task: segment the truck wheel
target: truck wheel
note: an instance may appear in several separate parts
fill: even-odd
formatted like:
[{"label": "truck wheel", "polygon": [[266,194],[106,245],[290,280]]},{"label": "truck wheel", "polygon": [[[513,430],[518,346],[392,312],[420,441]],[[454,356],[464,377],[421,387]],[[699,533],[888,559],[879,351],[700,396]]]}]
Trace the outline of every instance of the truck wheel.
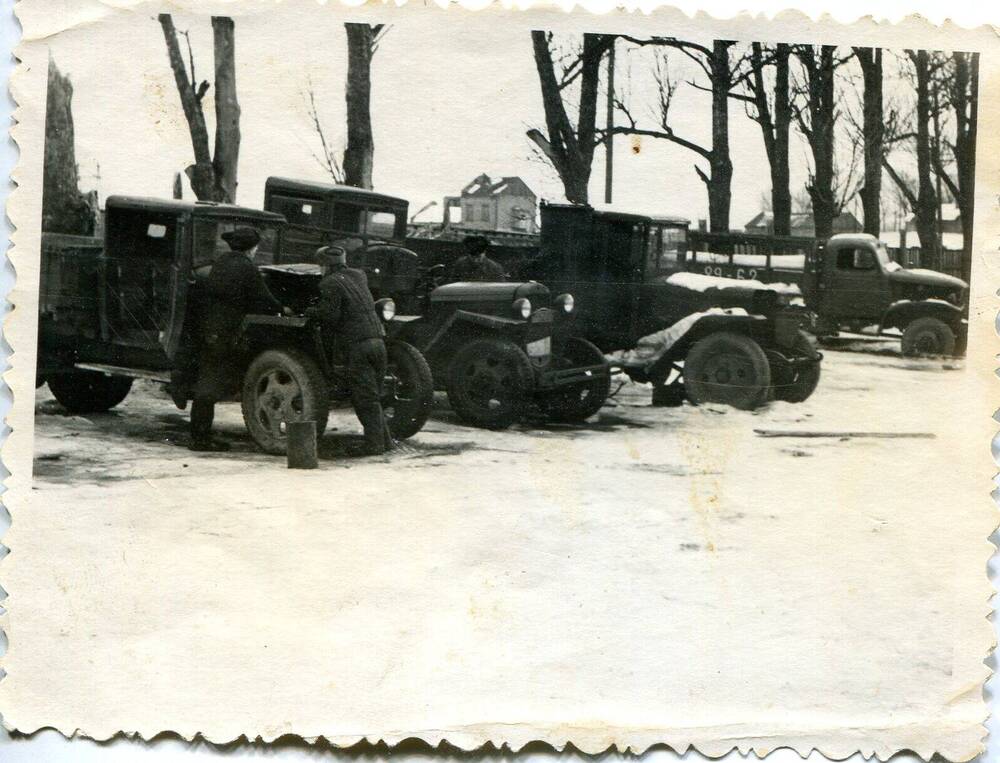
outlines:
[{"label": "truck wheel", "polygon": [[[801,403],[810,397],[818,385],[821,374],[821,364],[819,359],[807,365],[790,366],[781,361],[770,364],[775,399],[793,403]],[[800,330],[792,352],[797,355],[816,356],[815,341],[808,333]]]},{"label": "truck wheel", "polygon": [[954,331],[944,322],[939,319],[931,317],[923,317],[915,320],[906,326],[901,340],[902,354],[909,357],[931,355],[950,355],[954,354],[956,342]]},{"label": "truck wheel", "polygon": [[685,359],[683,376],[688,398],[693,404],[722,403],[744,410],[752,410],[761,406],[767,401],[771,384],[770,366],[763,350],[754,340],[744,335],[730,332],[717,332],[709,335],[696,342]]},{"label": "truck wheel", "polygon": [[490,429],[505,429],[522,417],[533,390],[533,374],[529,357],[516,345],[507,339],[482,339],[469,342],[457,351],[448,367],[447,392],[449,402],[461,419],[473,425]]},{"label": "truck wheel", "polygon": [[392,435],[398,439],[407,439],[421,430],[429,415],[433,402],[434,387],[431,369],[423,356],[414,346],[402,341],[387,341],[387,348],[389,371],[395,381],[393,393],[382,400],[383,409]]},{"label": "truck wheel", "polygon": [[[598,412],[603,405],[610,391],[610,374],[606,373],[581,384],[540,395],[538,402],[543,414],[551,421],[563,423],[581,422]],[[606,361],[602,352],[591,342],[579,337],[569,337],[554,355],[552,361],[556,369],[569,369],[583,366],[606,365]]]},{"label": "truck wheel", "polygon": [[53,375],[48,378],[49,388],[55,398],[68,412],[76,414],[106,412],[120,403],[125,399],[133,383],[133,379],[129,377],[110,375],[94,371],[79,371],[70,373]]},{"label": "truck wheel", "polygon": [[322,435],[327,423],[329,402],[326,380],[318,366],[306,353],[294,348],[265,350],[253,360],[244,375],[241,406],[245,424],[251,436],[261,449],[268,453],[281,454],[286,451],[286,423],[290,421],[315,421],[317,438]]}]

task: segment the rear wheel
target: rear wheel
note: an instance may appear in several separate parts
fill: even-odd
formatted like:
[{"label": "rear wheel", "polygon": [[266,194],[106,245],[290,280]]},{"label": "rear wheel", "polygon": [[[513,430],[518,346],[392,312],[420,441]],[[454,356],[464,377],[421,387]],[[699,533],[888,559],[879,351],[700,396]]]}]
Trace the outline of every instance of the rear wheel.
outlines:
[{"label": "rear wheel", "polygon": [[902,337],[901,344],[903,354],[910,357],[932,355],[951,355],[955,353],[956,339],[954,331],[944,322],[939,319],[931,317],[923,317],[915,320],[906,326]]},{"label": "rear wheel", "polygon": [[272,454],[284,454],[287,444],[287,423],[293,421],[315,421],[317,439],[321,436],[327,424],[329,401],[326,381],[319,367],[306,353],[294,348],[265,350],[251,362],[244,376],[241,405],[245,423],[251,436],[261,449]]},{"label": "rear wheel", "polygon": [[[801,403],[810,397],[818,385],[821,373],[820,361],[818,358],[808,364],[790,365],[781,360],[777,360],[771,364],[772,381],[775,399],[793,403]],[[792,351],[796,357],[816,357],[815,341],[809,334],[800,330]]]},{"label": "rear wheel", "polygon": [[389,373],[394,377],[394,389],[382,399],[383,410],[391,433],[396,439],[406,439],[420,431],[428,418],[433,402],[433,381],[431,369],[422,354],[410,344],[400,341],[387,341],[387,349]]},{"label": "rear wheel", "polygon": [[115,376],[93,371],[78,371],[73,373],[51,375],[47,380],[50,390],[55,398],[68,412],[76,414],[105,412],[122,402],[126,397],[134,381],[131,377]]},{"label": "rear wheel", "polygon": [[770,366],[763,350],[754,340],[744,335],[730,332],[719,332],[708,335],[696,342],[685,359],[683,376],[688,399],[694,404],[720,403],[744,410],[753,410],[764,404],[767,400],[771,384]]},{"label": "rear wheel", "polygon": [[463,420],[473,425],[491,429],[505,429],[523,416],[534,387],[531,364],[525,352],[512,342],[504,339],[482,339],[469,342],[457,351],[448,367],[447,388],[449,403]]},{"label": "rear wheel", "polygon": [[[610,374],[606,372],[604,374],[568,388],[545,393],[539,397],[539,405],[547,418],[552,421],[568,423],[583,421],[598,412],[607,398],[610,391]],[[552,362],[556,369],[566,369],[600,365],[608,366],[603,354],[593,343],[578,337],[571,337],[564,342],[553,357]]]}]

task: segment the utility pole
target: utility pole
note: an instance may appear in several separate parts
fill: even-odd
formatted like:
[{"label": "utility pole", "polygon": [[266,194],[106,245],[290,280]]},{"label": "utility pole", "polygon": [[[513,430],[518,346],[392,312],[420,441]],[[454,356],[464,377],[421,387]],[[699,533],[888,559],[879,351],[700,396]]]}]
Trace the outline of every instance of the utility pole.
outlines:
[{"label": "utility pole", "polygon": [[614,85],[615,63],[615,49],[616,39],[613,39],[608,53],[607,74],[606,136],[605,140],[606,158],[604,202],[608,204],[612,204],[613,168],[613,138],[614,116]]}]

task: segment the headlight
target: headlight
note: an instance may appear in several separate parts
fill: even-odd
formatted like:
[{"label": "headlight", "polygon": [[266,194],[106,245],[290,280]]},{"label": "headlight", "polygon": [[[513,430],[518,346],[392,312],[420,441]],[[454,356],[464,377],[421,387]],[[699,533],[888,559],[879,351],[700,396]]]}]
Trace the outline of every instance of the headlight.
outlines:
[{"label": "headlight", "polygon": [[554,300],[554,304],[557,308],[561,308],[565,313],[569,313],[573,311],[575,304],[574,298],[570,293],[566,293],[557,296]]},{"label": "headlight", "polygon": [[396,306],[394,301],[390,298],[379,299],[376,305],[376,310],[384,321],[389,321],[393,319],[396,313]]},{"label": "headlight", "polygon": [[513,314],[517,317],[524,319],[530,318],[532,305],[527,298],[519,298],[513,302],[512,306]]}]

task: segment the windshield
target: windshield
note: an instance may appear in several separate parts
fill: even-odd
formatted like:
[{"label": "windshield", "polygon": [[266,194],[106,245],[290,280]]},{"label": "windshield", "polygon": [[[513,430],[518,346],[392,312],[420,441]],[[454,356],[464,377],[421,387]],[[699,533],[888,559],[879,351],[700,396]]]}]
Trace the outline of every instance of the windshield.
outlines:
[{"label": "windshield", "polygon": [[261,239],[255,261],[260,264],[272,263],[278,247],[280,228],[279,224],[260,221],[201,219],[195,221],[192,266],[195,269],[212,264],[219,255],[231,249],[222,238],[223,234],[237,227],[253,227],[261,235]]}]

